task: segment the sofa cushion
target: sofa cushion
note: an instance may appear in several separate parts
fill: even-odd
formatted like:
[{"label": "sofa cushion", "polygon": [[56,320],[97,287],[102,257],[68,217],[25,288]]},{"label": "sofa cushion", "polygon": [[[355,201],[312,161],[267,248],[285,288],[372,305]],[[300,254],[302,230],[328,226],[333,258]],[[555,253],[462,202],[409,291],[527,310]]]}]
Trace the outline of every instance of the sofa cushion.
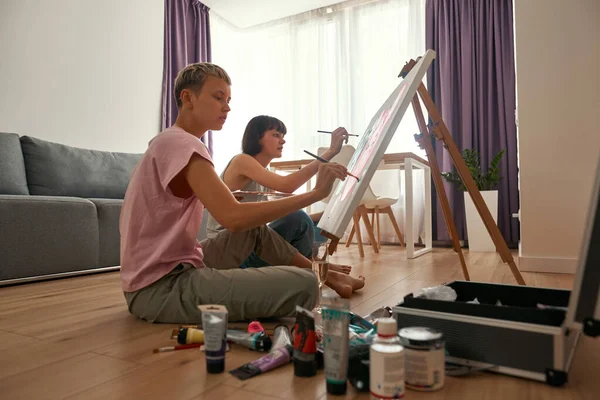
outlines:
[{"label": "sofa cushion", "polygon": [[98,262],[99,267],[120,266],[120,242],[119,221],[123,200],[117,199],[95,199],[93,198],[89,201],[93,202],[97,209],[99,232],[99,258]]},{"label": "sofa cushion", "polygon": [[89,270],[98,268],[98,223],[96,207],[93,203],[86,199],[66,197],[0,195],[0,281],[30,277]]},{"label": "sofa cushion", "polygon": [[29,190],[31,195],[67,196],[89,198],[102,198],[123,199],[132,171],[143,154],[119,153],[77,148],[22,135],[21,140]]},{"label": "sofa cushion", "polygon": [[13,195],[29,195],[27,184],[25,166],[18,134],[11,133],[4,133],[0,132],[0,194]]}]

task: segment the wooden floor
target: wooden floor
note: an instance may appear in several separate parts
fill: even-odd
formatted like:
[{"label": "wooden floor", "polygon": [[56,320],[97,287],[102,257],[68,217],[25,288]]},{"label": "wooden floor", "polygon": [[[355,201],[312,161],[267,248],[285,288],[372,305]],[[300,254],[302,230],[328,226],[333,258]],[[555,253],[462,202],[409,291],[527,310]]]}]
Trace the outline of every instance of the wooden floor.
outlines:
[{"label": "wooden floor", "polygon": [[[128,313],[120,286],[118,272],[80,277],[0,288],[0,398],[5,399],[212,399],[321,399],[327,397],[322,371],[314,378],[295,378],[291,364],[243,382],[226,373],[218,375],[206,375],[204,355],[194,349],[153,355],[152,348],[174,344],[169,337],[174,325],[152,324],[137,320]],[[404,250],[395,246],[384,246],[380,255],[374,255],[368,245],[365,249],[366,257],[361,260],[354,245],[349,249],[341,247],[333,260],[354,265],[353,275],[367,276],[367,286],[352,298],[352,310],[362,316],[383,305],[394,306],[405,295],[421,288],[462,278],[457,256],[449,249],[438,249],[415,260],[405,260]],[[585,398],[594,394],[575,386],[558,389],[531,381],[485,373],[465,378],[447,378],[445,387],[441,392],[431,393],[408,392],[407,398],[496,398],[571,398]],[[515,284],[509,269],[495,253],[467,253],[466,257],[472,280]],[[523,273],[528,285],[563,288],[572,288],[572,275]],[[226,359],[226,369],[232,369],[256,358],[259,354],[233,346]],[[368,398],[366,393],[357,393],[350,387],[346,398]],[[483,388],[487,395],[474,395],[473,388]]]}]

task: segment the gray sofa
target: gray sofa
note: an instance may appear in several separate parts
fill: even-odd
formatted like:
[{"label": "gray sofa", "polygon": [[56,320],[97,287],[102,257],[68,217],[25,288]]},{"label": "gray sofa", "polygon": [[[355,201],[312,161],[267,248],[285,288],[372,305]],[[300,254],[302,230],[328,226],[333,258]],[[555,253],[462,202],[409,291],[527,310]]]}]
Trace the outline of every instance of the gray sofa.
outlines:
[{"label": "gray sofa", "polygon": [[105,269],[117,269],[120,263],[120,237],[118,229],[120,210],[131,172],[142,155],[81,149],[17,134],[0,133],[0,285],[99,271]]}]

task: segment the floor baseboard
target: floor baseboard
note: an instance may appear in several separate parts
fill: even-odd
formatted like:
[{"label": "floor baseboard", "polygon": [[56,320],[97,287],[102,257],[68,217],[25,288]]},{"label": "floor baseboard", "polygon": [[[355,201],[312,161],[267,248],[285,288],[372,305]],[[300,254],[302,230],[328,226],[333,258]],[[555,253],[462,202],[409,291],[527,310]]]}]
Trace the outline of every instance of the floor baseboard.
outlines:
[{"label": "floor baseboard", "polygon": [[577,258],[555,258],[541,257],[519,256],[519,270],[522,272],[533,272],[556,273],[565,273],[572,274],[576,272],[579,259]]}]

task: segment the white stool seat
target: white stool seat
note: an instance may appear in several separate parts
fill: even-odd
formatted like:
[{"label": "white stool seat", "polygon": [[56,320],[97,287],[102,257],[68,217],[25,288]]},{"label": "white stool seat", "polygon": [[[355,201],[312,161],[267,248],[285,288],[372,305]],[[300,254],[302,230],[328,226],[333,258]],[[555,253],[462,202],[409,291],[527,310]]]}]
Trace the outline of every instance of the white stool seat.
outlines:
[{"label": "white stool seat", "polygon": [[398,199],[391,198],[385,197],[378,197],[377,199],[370,201],[364,203],[365,208],[369,209],[373,209],[377,207],[379,208],[383,208],[388,207],[397,203]]}]

